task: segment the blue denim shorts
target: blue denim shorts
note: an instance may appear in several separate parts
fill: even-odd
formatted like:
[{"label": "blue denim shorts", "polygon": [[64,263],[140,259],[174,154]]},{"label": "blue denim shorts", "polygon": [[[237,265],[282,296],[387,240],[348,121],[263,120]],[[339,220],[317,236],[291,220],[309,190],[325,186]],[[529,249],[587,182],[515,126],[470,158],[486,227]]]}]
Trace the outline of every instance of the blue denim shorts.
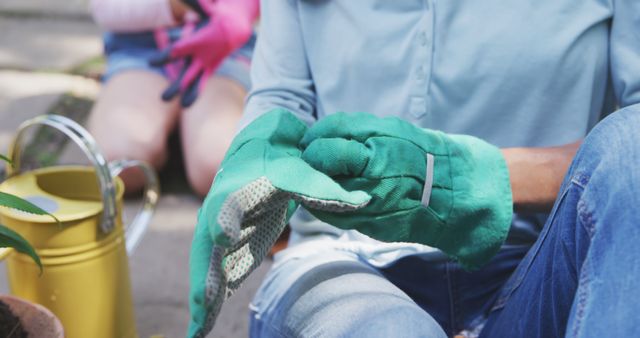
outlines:
[{"label": "blue denim shorts", "polygon": [[[131,33],[117,33],[107,32],[103,36],[105,54],[107,59],[107,68],[102,78],[104,82],[108,81],[111,77],[123,71],[130,70],[144,70],[159,74],[172,81],[177,75],[177,64],[169,65],[165,67],[152,66],[148,63],[149,58],[164,48],[166,43],[172,42],[178,39],[182,31],[182,27],[177,27],[162,30]],[[216,70],[215,75],[226,77],[236,81],[246,89],[250,88],[250,65],[256,39],[254,33],[247,43],[226,58]]]}]

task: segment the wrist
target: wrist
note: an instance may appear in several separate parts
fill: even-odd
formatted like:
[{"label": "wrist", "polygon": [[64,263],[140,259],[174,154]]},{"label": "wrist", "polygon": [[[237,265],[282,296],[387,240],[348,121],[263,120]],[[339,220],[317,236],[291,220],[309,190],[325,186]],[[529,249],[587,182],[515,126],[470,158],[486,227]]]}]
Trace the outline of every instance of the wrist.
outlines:
[{"label": "wrist", "polygon": [[501,150],[507,164],[511,184],[514,207],[515,211],[536,212],[548,212],[552,207],[558,193],[566,172],[581,142],[581,141],[557,147],[533,148],[506,148]]},{"label": "wrist", "polygon": [[189,8],[182,2],[178,0],[169,0],[169,6],[171,10],[172,15],[176,23],[182,23],[184,20],[185,15],[186,15],[189,10]]}]

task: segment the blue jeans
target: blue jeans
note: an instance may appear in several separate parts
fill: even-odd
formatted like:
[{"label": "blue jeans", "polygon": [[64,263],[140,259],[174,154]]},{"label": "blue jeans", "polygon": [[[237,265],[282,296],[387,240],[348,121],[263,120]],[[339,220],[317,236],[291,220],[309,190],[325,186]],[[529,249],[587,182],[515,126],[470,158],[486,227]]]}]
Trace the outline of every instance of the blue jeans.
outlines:
[{"label": "blue jeans", "polygon": [[637,301],[640,296],[640,214],[637,209],[640,205],[640,110],[636,105],[614,113],[595,127],[585,140],[569,170],[551,215],[537,241],[502,291],[484,328],[482,337],[619,337],[640,335],[640,305]]},{"label": "blue jeans", "polygon": [[277,260],[251,304],[250,333],[252,337],[447,337],[464,330],[468,336],[495,337],[619,337],[640,335],[639,314],[640,250],[637,243],[640,239],[640,215],[634,207],[640,207],[640,109],[631,107],[613,114],[596,126],[585,140],[568,172],[553,210],[538,239],[531,249],[520,247],[505,248],[486,266],[476,272],[466,272],[453,262],[425,262],[418,256],[403,257],[386,268],[374,268],[349,251],[328,251],[315,253],[303,258]]}]

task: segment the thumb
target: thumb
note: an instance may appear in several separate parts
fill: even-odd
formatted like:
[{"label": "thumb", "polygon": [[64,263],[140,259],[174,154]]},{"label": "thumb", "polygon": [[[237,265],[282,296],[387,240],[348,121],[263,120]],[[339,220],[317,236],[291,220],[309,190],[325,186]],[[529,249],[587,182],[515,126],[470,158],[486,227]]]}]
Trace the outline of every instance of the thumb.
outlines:
[{"label": "thumb", "polygon": [[307,206],[315,209],[337,211],[346,211],[358,209],[367,205],[372,196],[363,191],[347,191],[327,175],[315,169],[310,165],[298,157],[292,156],[275,159],[267,169],[267,176],[274,186],[279,189],[286,191],[292,194],[292,198],[301,202]]},{"label": "thumb", "polygon": [[320,138],[312,141],[307,147],[302,154],[302,159],[308,163],[314,168],[324,173],[329,176],[341,176],[356,177],[361,176],[369,161],[370,153],[369,149],[363,144],[357,141],[340,138]]}]

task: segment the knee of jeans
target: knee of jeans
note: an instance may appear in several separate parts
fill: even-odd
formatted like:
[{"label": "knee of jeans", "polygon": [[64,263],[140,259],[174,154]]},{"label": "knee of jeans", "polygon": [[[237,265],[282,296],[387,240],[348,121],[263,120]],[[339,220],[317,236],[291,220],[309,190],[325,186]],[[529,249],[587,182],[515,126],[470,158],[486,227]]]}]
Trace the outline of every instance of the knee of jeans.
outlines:
[{"label": "knee of jeans", "polygon": [[622,157],[631,159],[634,154],[636,161],[640,161],[638,157],[638,149],[637,145],[640,144],[640,119],[640,104],[621,109],[613,113],[596,125],[594,129],[590,132],[585,141],[595,146],[602,157]]},{"label": "knee of jeans", "polygon": [[368,320],[352,327],[351,332],[345,332],[345,336],[356,337],[420,337],[441,338],[448,337],[438,323],[432,317],[417,306],[404,305],[406,306],[400,306],[390,307],[372,316],[368,316]]},{"label": "knee of jeans", "polygon": [[317,267],[310,274],[299,279],[300,285],[291,285],[292,297],[284,296],[281,305],[288,310],[278,313],[283,317],[272,320],[278,324],[281,332],[290,333],[294,336],[353,337],[445,337],[444,333],[435,320],[406,295],[382,276],[367,267],[347,262],[337,262]]},{"label": "knee of jeans", "polygon": [[[301,337],[305,336],[324,337],[419,337],[442,338],[447,337],[443,329],[431,316],[410,300],[388,294],[378,295],[370,294],[366,295],[354,292],[339,299],[316,299],[313,311],[303,311],[299,312],[295,306],[288,311],[278,311],[264,316],[256,309],[251,308],[249,331],[251,337]],[[374,302],[366,301],[375,298]]]},{"label": "knee of jeans", "polygon": [[615,184],[626,181],[634,181],[628,175],[638,175],[630,168],[637,168],[640,164],[640,132],[640,104],[618,110],[597,124],[593,130],[586,137],[572,165],[572,176],[578,176],[586,179],[585,183],[598,174],[604,174],[599,177],[608,181],[599,183],[604,184]]},{"label": "knee of jeans", "polygon": [[609,219],[613,214],[615,219],[623,216],[628,217],[635,217],[636,213],[627,212],[635,209],[640,201],[640,196],[637,192],[640,187],[640,173],[637,169],[640,165],[640,121],[640,105],[635,105],[618,110],[599,123],[586,138],[572,165],[572,181],[585,188],[578,204],[578,210],[582,220],[589,229],[594,229],[596,219]]}]

